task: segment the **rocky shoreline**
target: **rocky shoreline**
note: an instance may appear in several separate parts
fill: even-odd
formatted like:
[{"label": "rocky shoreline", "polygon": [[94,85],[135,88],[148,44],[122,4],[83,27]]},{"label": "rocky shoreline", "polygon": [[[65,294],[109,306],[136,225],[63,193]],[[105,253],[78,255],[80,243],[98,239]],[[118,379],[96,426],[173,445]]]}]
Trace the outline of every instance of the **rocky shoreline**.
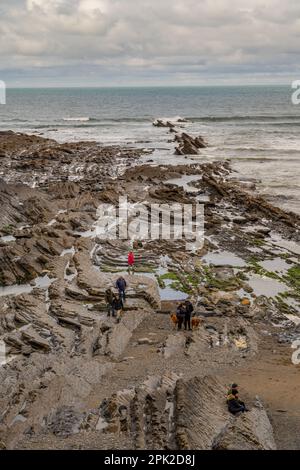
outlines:
[{"label": "rocky shoreline", "polygon": [[[300,442],[295,431],[300,422],[297,374],[300,366],[292,363],[292,343],[300,337],[299,233],[300,217],[271,205],[255,191],[255,184],[251,178],[242,181],[234,178],[228,161],[186,165],[169,165],[151,166],[139,161],[148,151],[134,148],[105,147],[93,142],[59,144],[53,140],[4,131],[0,135],[0,341],[5,346],[8,362],[0,367],[0,442],[4,449],[256,449],[300,448]],[[126,196],[131,203],[203,203],[205,207],[205,245],[196,253],[186,252],[184,240],[145,241],[136,251],[137,274],[127,277],[129,288],[124,316],[118,325],[106,317],[105,291],[126,268],[127,242],[98,240],[94,230],[97,208],[102,203],[117,204],[120,195]],[[200,329],[191,332],[175,332],[169,318],[178,300],[190,296],[201,321]],[[234,418],[228,415],[225,400],[226,386],[234,380],[238,380],[252,410],[243,417]],[[206,143],[198,137],[192,138],[160,120],[157,125],[175,133],[176,154],[190,153],[192,145],[198,153]],[[284,402],[284,410],[278,411],[281,398]]]}]

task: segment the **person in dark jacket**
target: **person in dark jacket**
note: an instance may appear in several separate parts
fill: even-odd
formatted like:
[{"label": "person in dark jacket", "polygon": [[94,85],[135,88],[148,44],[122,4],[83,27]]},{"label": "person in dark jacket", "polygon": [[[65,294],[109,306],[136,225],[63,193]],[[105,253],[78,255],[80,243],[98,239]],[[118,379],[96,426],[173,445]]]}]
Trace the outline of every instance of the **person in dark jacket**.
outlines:
[{"label": "person in dark jacket", "polygon": [[115,316],[115,312],[113,307],[114,293],[113,293],[111,288],[110,288],[106,290],[105,295],[105,299],[107,306],[107,315],[109,318],[111,314],[113,318]]},{"label": "person in dark jacket", "polygon": [[124,306],[121,294],[117,295],[115,295],[113,301],[112,305],[115,312],[116,314],[118,324],[119,323],[123,312]]},{"label": "person in dark jacket", "polygon": [[178,330],[181,330],[183,322],[185,321],[185,316],[186,312],[185,305],[182,303],[177,307],[176,314],[178,321]]},{"label": "person in dark jacket", "polygon": [[192,313],[194,310],[192,303],[188,300],[186,300],[185,303],[185,315],[184,324],[185,330],[191,330],[191,319]]},{"label": "person in dark jacket", "polygon": [[245,411],[249,411],[246,407],[245,403],[240,400],[239,401],[239,396],[237,390],[233,390],[231,394],[227,396],[227,400],[228,408],[229,412],[233,414],[234,415],[245,412]]},{"label": "person in dark jacket", "polygon": [[116,282],[116,286],[118,290],[120,295],[124,302],[126,299],[126,290],[127,284],[125,279],[122,276],[118,278]]}]

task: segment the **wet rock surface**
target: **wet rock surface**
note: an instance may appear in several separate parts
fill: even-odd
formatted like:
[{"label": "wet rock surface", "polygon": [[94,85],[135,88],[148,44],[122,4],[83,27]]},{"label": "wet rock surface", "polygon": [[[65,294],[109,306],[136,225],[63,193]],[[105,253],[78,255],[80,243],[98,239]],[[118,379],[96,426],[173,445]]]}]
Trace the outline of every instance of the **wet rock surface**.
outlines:
[{"label": "wet rock surface", "polygon": [[[299,311],[299,217],[271,205],[241,182],[232,180],[229,162],[216,162],[190,165],[150,166],[139,164],[140,150],[107,147],[85,142],[62,144],[39,137],[12,133],[0,133],[0,217],[0,340],[5,347],[6,363],[0,367],[0,441],[8,448],[221,449],[250,449],[299,448],[300,444],[293,430],[299,423],[296,394],[292,397],[288,415],[292,424],[289,439],[284,432],[287,418],[278,413],[278,403],[269,390],[278,387],[277,396],[286,391],[288,381],[295,383],[298,366],[292,363],[292,342],[298,339],[300,318]],[[135,246],[136,265],[134,276],[127,273],[128,242],[120,240],[99,240],[95,229],[97,207],[102,203],[116,204],[120,195],[126,196],[131,203],[161,204],[205,202],[205,245],[193,253],[186,250],[185,240],[146,240]],[[105,290],[113,286],[121,273],[129,284],[124,312],[119,323],[106,315]],[[176,332],[169,316],[185,297],[190,297],[195,307],[195,315],[201,320],[198,328],[190,332]],[[225,400],[227,386],[236,379],[240,381],[251,411],[235,419],[228,413]],[[181,123],[162,123],[157,125],[172,129]],[[259,387],[269,376],[273,377],[268,385]],[[179,146],[186,145],[187,140],[178,137]],[[189,142],[201,149],[200,140]]]},{"label": "wet rock surface", "polygon": [[194,155],[199,153],[199,149],[208,147],[207,146],[207,144],[201,136],[195,137],[193,137],[185,133],[180,134],[182,135],[177,134],[175,138],[175,142],[178,142],[178,146],[176,147],[175,152],[176,155]]}]

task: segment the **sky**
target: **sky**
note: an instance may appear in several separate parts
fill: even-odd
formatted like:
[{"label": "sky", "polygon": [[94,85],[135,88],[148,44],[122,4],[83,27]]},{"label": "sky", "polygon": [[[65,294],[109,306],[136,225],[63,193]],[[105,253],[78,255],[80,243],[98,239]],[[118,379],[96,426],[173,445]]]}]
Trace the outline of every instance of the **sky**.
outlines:
[{"label": "sky", "polygon": [[237,84],[287,83],[300,78],[299,42],[300,36],[300,0],[0,0],[0,78],[8,86],[147,86]]}]

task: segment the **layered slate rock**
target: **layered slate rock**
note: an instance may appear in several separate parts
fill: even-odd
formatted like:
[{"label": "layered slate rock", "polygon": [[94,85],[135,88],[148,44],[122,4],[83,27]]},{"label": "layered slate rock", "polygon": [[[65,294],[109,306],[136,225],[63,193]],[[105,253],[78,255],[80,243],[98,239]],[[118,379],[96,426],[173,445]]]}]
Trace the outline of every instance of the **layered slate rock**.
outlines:
[{"label": "layered slate rock", "polygon": [[250,412],[236,417],[229,415],[225,401],[226,389],[215,377],[196,377],[188,381],[178,380],[176,387],[176,406],[175,417],[177,425],[176,436],[177,444],[179,449],[191,449],[204,450],[217,449],[232,450],[236,449],[243,450],[267,450],[276,449],[272,427],[263,406],[255,403]]},{"label": "layered slate rock", "polygon": [[177,155],[190,155],[197,154],[199,153],[199,149],[206,148],[207,146],[206,142],[204,140],[201,136],[193,137],[187,134],[187,133],[183,133],[181,134],[177,134],[175,137],[175,141],[179,144],[176,148],[175,153]]},{"label": "layered slate rock", "polygon": [[255,401],[250,412],[240,416],[235,417],[229,414],[226,403],[226,389],[217,378],[211,376],[197,377],[187,380],[183,380],[173,372],[168,372],[161,376],[151,376],[142,384],[133,389],[121,390],[102,402],[97,429],[105,436],[114,440],[116,435],[127,439],[131,446],[137,449],[208,450],[216,449],[231,450],[237,449],[242,450],[276,450],[273,434],[273,430],[267,415],[260,402]]}]

